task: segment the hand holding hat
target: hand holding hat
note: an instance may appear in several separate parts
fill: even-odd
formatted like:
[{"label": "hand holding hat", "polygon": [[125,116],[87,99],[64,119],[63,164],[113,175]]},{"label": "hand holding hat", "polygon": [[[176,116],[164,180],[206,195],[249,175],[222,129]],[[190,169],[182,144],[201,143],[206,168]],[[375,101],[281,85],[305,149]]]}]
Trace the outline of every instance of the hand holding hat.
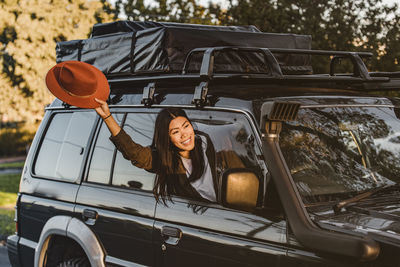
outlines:
[{"label": "hand holding hat", "polygon": [[111,115],[111,113],[109,109],[108,105],[105,101],[95,98],[95,100],[99,105],[99,107],[96,107],[95,110],[99,116],[103,119],[106,119],[110,117]]},{"label": "hand holding hat", "polygon": [[67,61],[59,63],[49,70],[46,76],[46,84],[50,92],[58,98],[67,104],[83,108],[95,108],[100,106],[100,103],[95,100],[95,98],[105,101],[108,99],[110,91],[107,79],[101,71],[92,65],[78,61]]}]

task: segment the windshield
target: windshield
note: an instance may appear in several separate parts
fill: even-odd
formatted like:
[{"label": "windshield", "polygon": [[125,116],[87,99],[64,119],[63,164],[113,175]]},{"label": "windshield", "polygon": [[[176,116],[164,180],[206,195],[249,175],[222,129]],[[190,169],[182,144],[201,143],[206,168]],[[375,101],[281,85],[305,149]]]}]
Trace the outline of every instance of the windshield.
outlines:
[{"label": "windshield", "polygon": [[398,109],[386,107],[367,107],[343,106],[339,107],[300,108],[297,121],[284,123],[280,139],[280,145],[292,176],[305,203],[310,203],[340,200],[366,190],[400,182],[400,121],[397,117]]}]

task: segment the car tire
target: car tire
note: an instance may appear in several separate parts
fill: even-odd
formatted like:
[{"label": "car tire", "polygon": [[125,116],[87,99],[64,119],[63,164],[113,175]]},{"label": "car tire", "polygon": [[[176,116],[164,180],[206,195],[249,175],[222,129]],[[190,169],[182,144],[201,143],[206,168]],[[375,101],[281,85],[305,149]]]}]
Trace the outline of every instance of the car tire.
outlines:
[{"label": "car tire", "polygon": [[57,264],[57,267],[91,267],[90,263],[86,257],[78,257],[80,258],[75,258],[66,260]]}]

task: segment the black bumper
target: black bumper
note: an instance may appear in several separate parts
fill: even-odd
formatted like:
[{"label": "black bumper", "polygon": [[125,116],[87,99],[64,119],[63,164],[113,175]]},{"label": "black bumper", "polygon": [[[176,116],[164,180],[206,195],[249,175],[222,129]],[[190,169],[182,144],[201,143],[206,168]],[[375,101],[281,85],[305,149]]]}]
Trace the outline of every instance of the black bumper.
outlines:
[{"label": "black bumper", "polygon": [[18,250],[19,236],[15,235],[12,235],[7,238],[7,244],[8,254],[10,262],[13,267],[17,267],[21,266],[18,255]]}]

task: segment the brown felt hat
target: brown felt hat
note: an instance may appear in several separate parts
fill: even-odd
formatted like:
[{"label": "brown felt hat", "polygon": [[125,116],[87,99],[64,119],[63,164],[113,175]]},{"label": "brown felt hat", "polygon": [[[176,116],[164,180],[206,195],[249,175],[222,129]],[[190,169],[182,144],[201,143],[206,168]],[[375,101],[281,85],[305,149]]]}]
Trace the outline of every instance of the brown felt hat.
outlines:
[{"label": "brown felt hat", "polygon": [[51,93],[64,102],[73,106],[84,108],[94,108],[100,106],[94,99],[95,98],[106,101],[108,99],[110,91],[107,79],[101,71],[92,65],[78,61],[67,61],[59,63],[49,70],[46,76],[46,84]]}]

